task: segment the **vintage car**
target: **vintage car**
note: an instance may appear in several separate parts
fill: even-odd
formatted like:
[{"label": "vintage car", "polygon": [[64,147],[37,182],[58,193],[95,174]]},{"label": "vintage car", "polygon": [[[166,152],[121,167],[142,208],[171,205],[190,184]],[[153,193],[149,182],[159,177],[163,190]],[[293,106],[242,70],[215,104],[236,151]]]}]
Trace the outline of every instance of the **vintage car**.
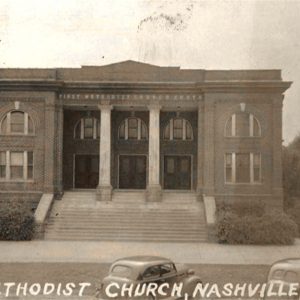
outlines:
[{"label": "vintage car", "polygon": [[[288,295],[278,295],[277,299],[278,298],[283,299],[283,298],[290,299],[299,299],[300,283],[300,258],[291,258],[277,261],[271,265],[268,275],[268,285],[273,285],[273,290],[277,293],[282,293]],[[289,296],[289,291],[293,290],[293,293],[297,292],[297,295]],[[266,294],[265,299],[270,299]],[[275,298],[277,297],[272,297]]]},{"label": "vintage car", "polygon": [[191,298],[194,290],[198,283],[201,283],[201,279],[195,275],[193,270],[179,265],[176,266],[171,260],[166,258],[153,256],[133,256],[119,259],[112,264],[109,270],[109,274],[103,280],[98,289],[96,298],[109,299],[128,299],[132,298],[139,299],[163,299],[167,298],[172,299],[186,298]]}]

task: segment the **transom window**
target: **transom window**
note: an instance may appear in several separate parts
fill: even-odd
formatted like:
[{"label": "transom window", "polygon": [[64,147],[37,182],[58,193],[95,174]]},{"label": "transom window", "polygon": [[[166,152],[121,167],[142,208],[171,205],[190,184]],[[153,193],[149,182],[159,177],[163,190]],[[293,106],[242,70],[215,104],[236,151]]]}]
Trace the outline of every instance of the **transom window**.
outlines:
[{"label": "transom window", "polygon": [[172,118],[166,126],[165,125],[164,132],[164,140],[192,140],[193,138],[193,134],[192,127],[189,121],[185,119],[181,118]]},{"label": "transom window", "polygon": [[98,119],[91,117],[86,117],[81,119],[76,123],[74,133],[74,138],[77,139],[98,139],[100,136],[100,123]]},{"label": "transom window", "polygon": [[29,151],[0,151],[0,179],[3,180],[33,180],[33,152]]},{"label": "transom window", "polygon": [[12,134],[19,135],[27,135],[34,134],[34,127],[33,122],[28,113],[26,113],[22,111],[12,111],[8,113],[7,113],[5,117],[2,119],[1,124],[1,134],[10,135],[14,135]]},{"label": "transom window", "polygon": [[244,112],[240,112],[232,115],[226,124],[226,130],[225,135],[228,137],[257,137],[261,136],[261,130],[259,122],[253,115],[254,114]]},{"label": "transom window", "polygon": [[121,124],[119,128],[119,139],[124,140],[146,140],[147,138],[147,127],[145,123],[139,118],[133,117],[129,117],[131,118],[126,118]]},{"label": "transom window", "polygon": [[225,153],[225,183],[257,183],[261,182],[261,153]]}]

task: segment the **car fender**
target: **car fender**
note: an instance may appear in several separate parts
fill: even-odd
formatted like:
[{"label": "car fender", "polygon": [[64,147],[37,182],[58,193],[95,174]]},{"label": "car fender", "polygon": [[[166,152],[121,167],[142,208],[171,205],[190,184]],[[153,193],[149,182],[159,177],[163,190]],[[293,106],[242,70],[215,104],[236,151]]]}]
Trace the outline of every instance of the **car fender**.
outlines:
[{"label": "car fender", "polygon": [[202,283],[202,282],[199,276],[193,275],[188,277],[187,277],[182,281],[183,283],[183,291],[184,293],[188,293],[190,295],[192,294],[195,288],[198,283]]}]

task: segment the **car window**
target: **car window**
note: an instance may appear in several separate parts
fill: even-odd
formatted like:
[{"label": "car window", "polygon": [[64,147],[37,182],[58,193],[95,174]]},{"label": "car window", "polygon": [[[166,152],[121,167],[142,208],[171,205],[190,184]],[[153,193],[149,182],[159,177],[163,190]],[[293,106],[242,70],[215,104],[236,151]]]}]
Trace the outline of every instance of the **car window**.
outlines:
[{"label": "car window", "polygon": [[112,274],[115,276],[121,277],[130,278],[131,276],[132,271],[130,267],[123,265],[115,265],[111,271],[111,275]]},{"label": "car window", "polygon": [[152,266],[147,269],[146,270],[143,275],[143,278],[147,279],[151,278],[155,278],[160,276],[160,266],[158,265],[154,266]]},{"label": "car window", "polygon": [[273,279],[282,279],[284,274],[284,271],[280,269],[276,270],[274,270],[271,277]]},{"label": "car window", "polygon": [[285,281],[293,283],[297,283],[298,282],[297,279],[297,273],[293,271],[286,271],[285,275],[284,277]]},{"label": "car window", "polygon": [[172,264],[164,264],[160,266],[161,270],[161,275],[162,275],[174,272],[175,270],[174,265]]}]

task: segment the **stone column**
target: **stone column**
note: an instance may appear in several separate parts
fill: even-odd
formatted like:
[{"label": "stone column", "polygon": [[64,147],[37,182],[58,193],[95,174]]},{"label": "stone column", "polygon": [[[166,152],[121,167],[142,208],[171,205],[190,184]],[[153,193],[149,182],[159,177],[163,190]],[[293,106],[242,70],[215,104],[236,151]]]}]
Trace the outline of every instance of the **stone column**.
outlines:
[{"label": "stone column", "polygon": [[98,200],[103,201],[111,201],[112,196],[111,175],[111,115],[112,105],[99,105],[100,113],[100,136],[99,167],[99,183],[97,189],[97,195]]},{"label": "stone column", "polygon": [[56,179],[56,188],[57,198],[60,199],[63,193],[63,135],[64,119],[63,104],[61,103],[57,105],[57,125],[56,134],[57,138],[56,145],[56,174],[57,172]]},{"label": "stone column", "polygon": [[160,105],[151,105],[147,108],[149,108],[149,154],[148,167],[149,173],[148,178],[147,197],[147,201],[161,201],[161,196],[160,173]]},{"label": "stone column", "polygon": [[44,154],[44,192],[53,194],[55,191],[54,187],[55,169],[55,149],[56,139],[55,130],[56,112],[55,114],[56,109],[55,104],[56,106],[56,98],[55,93],[50,93],[46,95],[45,104],[45,132],[44,145],[45,149]]},{"label": "stone column", "polygon": [[273,133],[273,142],[272,146],[273,154],[273,160],[272,181],[272,185],[273,189],[272,193],[275,197],[277,201],[276,206],[282,206],[283,195],[282,178],[282,106],[283,96],[279,95],[273,99],[272,117],[273,129],[272,127]]},{"label": "stone column", "polygon": [[210,196],[214,196],[214,187],[215,175],[214,173],[215,161],[215,110],[214,99],[213,95],[205,94],[204,105],[204,171],[203,175],[204,183],[204,187],[203,191],[205,195]]}]

